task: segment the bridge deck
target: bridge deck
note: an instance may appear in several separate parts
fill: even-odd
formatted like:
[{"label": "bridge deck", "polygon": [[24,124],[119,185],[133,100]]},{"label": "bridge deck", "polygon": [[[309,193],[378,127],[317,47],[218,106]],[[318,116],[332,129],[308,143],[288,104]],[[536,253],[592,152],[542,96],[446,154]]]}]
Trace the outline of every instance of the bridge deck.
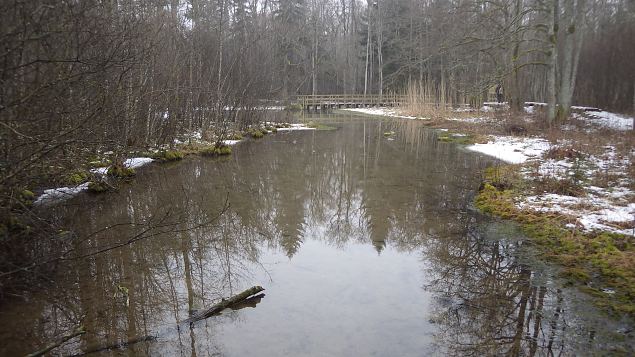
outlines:
[{"label": "bridge deck", "polygon": [[397,106],[405,102],[406,96],[402,95],[387,94],[385,95],[370,95],[348,94],[344,94],[340,95],[303,95],[297,96],[297,103],[301,105],[304,109],[320,109],[331,108],[354,107],[381,106]]}]

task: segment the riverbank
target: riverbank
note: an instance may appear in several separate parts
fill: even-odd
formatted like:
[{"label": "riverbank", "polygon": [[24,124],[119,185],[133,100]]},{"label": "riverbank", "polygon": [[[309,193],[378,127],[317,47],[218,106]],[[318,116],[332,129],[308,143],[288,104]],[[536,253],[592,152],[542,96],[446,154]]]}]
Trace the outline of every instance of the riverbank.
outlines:
[{"label": "riverbank", "polygon": [[[448,116],[419,119],[424,126],[439,130],[438,141],[463,144],[465,149],[499,159],[500,163],[482,173],[483,183],[476,199],[476,205],[481,211],[520,223],[525,232],[539,248],[544,257],[561,265],[563,276],[572,284],[591,294],[599,305],[611,311],[635,316],[635,249],[632,244],[635,233],[635,159],[633,118],[604,111],[586,111],[584,107],[576,108],[570,122],[546,128],[540,103],[526,106],[524,113],[514,115],[505,108],[485,106],[479,110],[460,110],[443,113]],[[418,116],[393,109],[373,109],[373,115],[397,117]],[[364,108],[350,110],[367,114]]]},{"label": "riverbank", "polygon": [[230,155],[232,151],[231,147],[249,138],[257,140],[267,135],[282,132],[302,130],[327,130],[312,122],[306,124],[296,123],[285,123],[264,122],[257,125],[249,126],[244,131],[228,130],[222,137],[218,136],[207,137],[200,131],[185,134],[175,139],[173,144],[130,151],[127,158],[121,159],[112,151],[105,151],[97,155],[85,165],[85,169],[70,173],[67,182],[74,185],[39,190],[38,195],[27,189],[24,195],[34,206],[43,206],[56,204],[70,199],[83,192],[100,193],[114,189],[115,182],[132,178],[135,174],[135,170],[152,163],[163,163],[177,161],[189,155],[196,155],[212,157]]}]

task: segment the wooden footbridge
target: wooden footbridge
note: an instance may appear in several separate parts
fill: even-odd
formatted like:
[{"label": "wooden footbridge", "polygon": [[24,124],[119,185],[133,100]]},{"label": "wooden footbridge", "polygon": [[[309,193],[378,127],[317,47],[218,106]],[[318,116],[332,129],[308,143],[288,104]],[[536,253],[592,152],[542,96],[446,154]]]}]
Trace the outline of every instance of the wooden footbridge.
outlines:
[{"label": "wooden footbridge", "polygon": [[387,106],[391,107],[398,106],[404,102],[407,96],[390,94],[378,95],[342,94],[340,95],[301,95],[297,96],[297,103],[301,105],[303,109],[308,110],[336,109],[337,108],[353,108],[377,106]]}]

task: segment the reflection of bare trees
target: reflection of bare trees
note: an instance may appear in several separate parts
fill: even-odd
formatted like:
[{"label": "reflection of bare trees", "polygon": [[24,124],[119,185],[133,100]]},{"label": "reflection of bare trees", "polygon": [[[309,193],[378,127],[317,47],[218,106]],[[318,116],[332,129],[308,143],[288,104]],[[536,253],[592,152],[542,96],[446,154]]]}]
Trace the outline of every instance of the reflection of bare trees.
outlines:
[{"label": "reflection of bare trees", "polygon": [[575,354],[587,345],[595,349],[602,348],[603,339],[593,339],[598,327],[594,325],[595,321],[584,321],[572,296],[560,288],[550,286],[548,274],[541,269],[533,269],[522,261],[524,247],[521,241],[511,239],[490,239],[471,222],[465,221],[463,234],[441,231],[436,239],[431,239],[427,251],[430,262],[429,273],[434,279],[428,288],[438,293],[431,319],[440,328],[437,337],[440,350],[446,355],[469,356],[498,355],[519,356],[545,355],[550,356]]}]

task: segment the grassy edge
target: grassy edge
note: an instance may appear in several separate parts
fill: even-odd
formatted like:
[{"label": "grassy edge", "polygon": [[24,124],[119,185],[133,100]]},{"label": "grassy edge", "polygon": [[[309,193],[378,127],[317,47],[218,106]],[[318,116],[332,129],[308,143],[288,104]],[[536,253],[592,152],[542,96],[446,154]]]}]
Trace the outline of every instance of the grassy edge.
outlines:
[{"label": "grassy edge", "polygon": [[550,213],[537,212],[518,208],[515,203],[518,197],[522,197],[525,193],[526,182],[520,175],[521,165],[506,165],[500,167],[490,168],[485,171],[483,183],[475,200],[476,207],[482,212],[519,223],[523,231],[537,248],[541,257],[562,267],[561,274],[569,284],[577,287],[591,296],[594,303],[607,312],[617,314],[627,314],[631,317],[635,317],[635,251],[631,237],[607,232],[589,233],[566,227],[571,221],[571,217]]}]

